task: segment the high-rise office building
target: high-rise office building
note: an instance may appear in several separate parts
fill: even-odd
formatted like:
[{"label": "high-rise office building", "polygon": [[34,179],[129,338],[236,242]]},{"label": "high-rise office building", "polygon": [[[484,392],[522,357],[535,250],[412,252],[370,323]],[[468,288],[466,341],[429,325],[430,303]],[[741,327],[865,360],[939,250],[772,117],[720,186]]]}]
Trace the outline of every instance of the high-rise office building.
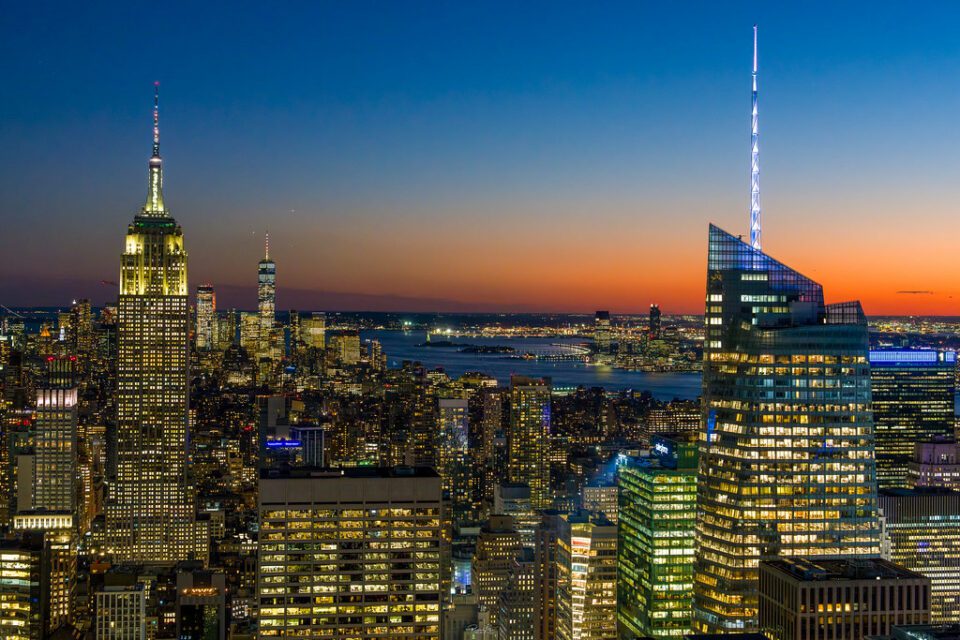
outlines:
[{"label": "high-rise office building", "polygon": [[70,310],[71,317],[72,339],[70,347],[80,360],[79,366],[85,369],[94,350],[94,344],[93,321],[91,304],[89,299],[82,299],[74,302]]},{"label": "high-rise office building", "polygon": [[[74,380],[75,358],[52,358],[48,360],[47,381],[37,390],[37,404],[34,416],[35,446],[34,482],[31,509],[68,514],[73,519],[76,515],[78,466],[77,461],[77,398],[78,390]],[[20,505],[22,512],[25,505]]]},{"label": "high-rise office building", "polygon": [[688,438],[673,438],[655,436],[651,456],[627,459],[618,468],[620,515],[618,538],[617,612],[621,638],[662,638],[679,637],[690,633],[692,624],[693,577],[697,487],[697,445]]},{"label": "high-rise office building", "polygon": [[549,378],[537,379],[520,376],[511,376],[510,405],[511,416],[508,437],[508,473],[510,482],[526,483],[530,488],[533,509],[547,509],[551,503],[549,458],[551,417],[551,384]]},{"label": "high-rise office building", "polygon": [[535,613],[536,571],[534,553],[533,549],[523,548],[513,560],[510,569],[507,583],[500,596],[497,618],[498,628],[498,640],[534,640],[536,626]]},{"label": "high-rise office building", "polygon": [[276,264],[269,256],[269,234],[266,234],[264,258],[258,264],[258,339],[257,358],[262,359],[270,359],[272,355],[272,338],[276,322]]},{"label": "high-rise office building", "polygon": [[703,385],[704,418],[698,476],[698,513],[694,593],[694,629],[714,633],[748,632],[757,630],[757,581],[760,561],[782,556],[877,556],[880,550],[866,321],[859,303],[824,305],[822,286],[711,224],[709,239]]},{"label": "high-rise office building", "polygon": [[128,228],[122,262],[117,326],[117,470],[106,512],[108,551],[119,561],[163,562],[187,558],[193,523],[193,508],[187,492],[189,310],[188,306],[187,259],[181,228],[169,214],[162,195],[163,174],[159,148],[158,112],[155,99],[153,153],[149,163],[148,194],[145,205]]},{"label": "high-rise office building", "polygon": [[908,466],[917,443],[954,438],[954,420],[956,351],[885,349],[870,351],[872,402],[876,442],[875,446],[878,480],[880,487],[907,487]]},{"label": "high-rise office building", "polygon": [[534,636],[535,640],[551,640],[556,637],[557,615],[557,553],[558,539],[562,526],[562,517],[557,511],[549,510],[542,514],[540,523],[536,529],[534,549],[535,555],[535,621]]},{"label": "high-rise office building", "polygon": [[914,489],[893,488],[881,490],[879,500],[886,527],[886,535],[889,542],[889,559],[895,563],[929,578],[931,583],[930,619],[935,623],[960,623],[960,493],[946,488],[927,487]]},{"label": "high-rise office building", "polygon": [[762,633],[771,640],[835,640],[858,639],[888,634],[893,625],[929,623],[930,581],[920,575],[881,559],[827,559],[814,561],[803,558],[782,558],[763,562],[760,566],[760,583],[759,619]]},{"label": "high-rise office building", "polygon": [[606,310],[599,310],[595,312],[594,331],[594,342],[597,352],[601,354],[609,354],[611,351],[612,335],[610,313]]},{"label": "high-rise office building", "polygon": [[307,637],[319,639],[352,637],[429,639],[440,640],[441,570],[449,564],[442,526],[445,515],[439,476],[432,469],[401,467],[397,468],[353,468],[331,471],[293,469],[287,472],[266,469],[261,473],[259,499],[260,526],[258,556],[259,638]]},{"label": "high-rise office building", "polygon": [[459,523],[471,518],[473,511],[473,485],[472,464],[469,447],[468,400],[459,398],[439,398],[438,403],[438,422],[440,437],[438,472],[442,479],[444,491],[449,495],[453,523]]},{"label": "high-rise office building", "polygon": [[517,531],[512,517],[503,515],[492,515],[481,528],[472,560],[473,591],[477,594],[480,609],[488,613],[490,625],[496,627],[501,593],[508,586],[512,564],[522,548],[520,535]]},{"label": "high-rise office building", "polygon": [[649,337],[652,339],[661,339],[661,312],[659,306],[656,304],[652,304],[649,311],[648,330]]},{"label": "high-rise office building", "polygon": [[314,312],[309,316],[300,319],[301,328],[300,333],[301,340],[306,347],[320,350],[322,352],[325,348],[326,316],[322,313],[318,313]]},{"label": "high-rise office building", "polygon": [[196,300],[196,345],[198,350],[209,350],[214,348],[217,335],[216,317],[216,298],[213,286],[209,284],[202,284],[197,287]]},{"label": "high-rise office building", "polygon": [[604,518],[592,518],[586,515],[573,514],[562,517],[558,534],[557,559],[557,638],[564,640],[615,640],[617,636],[617,527]]}]

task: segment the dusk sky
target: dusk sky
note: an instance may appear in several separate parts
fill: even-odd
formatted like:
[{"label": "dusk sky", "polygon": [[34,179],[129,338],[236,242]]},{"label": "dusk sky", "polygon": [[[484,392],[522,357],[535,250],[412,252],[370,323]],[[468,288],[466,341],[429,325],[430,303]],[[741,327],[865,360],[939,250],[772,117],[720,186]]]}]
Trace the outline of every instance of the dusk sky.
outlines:
[{"label": "dusk sky", "polygon": [[747,235],[749,218],[751,25],[759,23],[761,176],[765,252],[824,284],[828,301],[860,298],[868,314],[916,313],[960,315],[960,28],[960,3],[680,3],[350,2],[284,3],[6,3],[0,32],[0,304],[65,306],[73,297],[90,296],[96,305],[115,299],[119,265],[125,230],[146,197],[153,82],[161,82],[161,140],[167,205],[185,231],[191,285],[213,282],[222,306],[255,307],[257,266],[267,228],[278,273],[278,308],[364,310],[643,311],[654,301],[667,313],[702,312],[708,222]]}]

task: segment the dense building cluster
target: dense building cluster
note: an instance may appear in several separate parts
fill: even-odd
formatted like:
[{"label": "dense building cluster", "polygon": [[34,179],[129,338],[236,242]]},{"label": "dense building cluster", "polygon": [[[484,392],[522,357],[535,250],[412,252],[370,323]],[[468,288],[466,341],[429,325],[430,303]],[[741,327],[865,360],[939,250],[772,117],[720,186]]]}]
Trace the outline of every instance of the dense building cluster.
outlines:
[{"label": "dense building cluster", "polygon": [[[915,348],[872,340],[860,303],[825,304],[822,286],[760,251],[758,191],[750,243],[710,225],[704,315],[696,333],[681,329],[655,305],[638,323],[597,311],[588,343],[549,358],[574,358],[591,366],[655,371],[702,370],[702,398],[662,401],[643,391],[557,386],[549,376],[516,374],[499,379],[482,370],[454,375],[411,359],[395,363],[353,316],[277,310],[281,276],[267,244],[257,267],[257,310],[219,310],[215,285],[200,283],[191,302],[185,234],[165,205],[156,102],[147,198],[126,232],[115,299],[96,308],[86,299],[34,320],[13,311],[1,317],[0,355],[0,637],[13,639],[206,640],[233,638],[399,638],[459,640],[586,640],[738,636],[784,640],[958,637],[960,621],[960,469],[954,432],[956,352],[948,348]],[[518,354],[518,365],[539,355]]]}]

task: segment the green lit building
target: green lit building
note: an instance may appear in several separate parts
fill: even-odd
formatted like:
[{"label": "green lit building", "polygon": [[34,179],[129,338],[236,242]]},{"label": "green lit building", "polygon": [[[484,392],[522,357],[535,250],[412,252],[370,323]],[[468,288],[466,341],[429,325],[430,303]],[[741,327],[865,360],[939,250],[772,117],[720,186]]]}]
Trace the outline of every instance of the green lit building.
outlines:
[{"label": "green lit building", "polygon": [[697,445],[686,439],[677,440],[657,434],[652,440],[653,450],[649,457],[628,459],[618,469],[619,506],[617,596],[618,625],[621,638],[647,637],[664,638],[682,636],[691,632],[693,585],[694,535],[696,511]]},{"label": "green lit building", "polygon": [[704,420],[700,440],[694,593],[694,630],[700,633],[744,633],[758,630],[759,563],[782,556],[823,557],[878,557],[880,549],[867,325],[859,302],[825,305],[822,286],[723,230],[710,225],[706,293],[703,392]]},{"label": "green lit building", "polygon": [[889,560],[929,578],[931,582],[930,620],[935,623],[960,623],[960,492],[941,487],[926,487],[914,489],[881,489],[879,502],[886,524],[886,531],[889,544]]},{"label": "green lit building", "polygon": [[954,420],[956,352],[947,350],[885,349],[870,351],[872,402],[875,426],[877,471],[879,487],[908,487],[908,466],[912,460],[915,444],[954,438]]}]

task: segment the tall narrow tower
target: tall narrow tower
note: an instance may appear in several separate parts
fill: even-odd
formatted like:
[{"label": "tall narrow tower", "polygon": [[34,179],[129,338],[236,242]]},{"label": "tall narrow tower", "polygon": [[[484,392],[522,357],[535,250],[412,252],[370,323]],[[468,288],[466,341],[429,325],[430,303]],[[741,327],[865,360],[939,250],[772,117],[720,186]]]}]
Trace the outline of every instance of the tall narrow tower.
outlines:
[{"label": "tall narrow tower", "polygon": [[276,320],[275,315],[276,267],[275,262],[269,258],[269,232],[265,237],[265,255],[258,265],[258,291],[259,333],[257,358],[262,359],[272,360],[272,337]]},{"label": "tall narrow tower", "polygon": [[149,161],[148,192],[144,206],[128,227],[122,256],[118,308],[118,354],[117,479],[111,490],[106,512],[107,546],[116,561],[134,562],[165,562],[188,559],[194,511],[188,497],[186,474],[188,429],[188,321],[187,255],[184,249],[182,230],[165,208],[162,191],[162,163],[159,150],[158,91],[156,86],[153,119],[153,152]]},{"label": "tall narrow tower", "polygon": [[759,175],[758,111],[758,78],[757,24],[753,29],[753,56],[752,79],[752,115],[751,150],[751,199],[750,222],[750,240],[752,248],[761,250],[761,213]]}]

